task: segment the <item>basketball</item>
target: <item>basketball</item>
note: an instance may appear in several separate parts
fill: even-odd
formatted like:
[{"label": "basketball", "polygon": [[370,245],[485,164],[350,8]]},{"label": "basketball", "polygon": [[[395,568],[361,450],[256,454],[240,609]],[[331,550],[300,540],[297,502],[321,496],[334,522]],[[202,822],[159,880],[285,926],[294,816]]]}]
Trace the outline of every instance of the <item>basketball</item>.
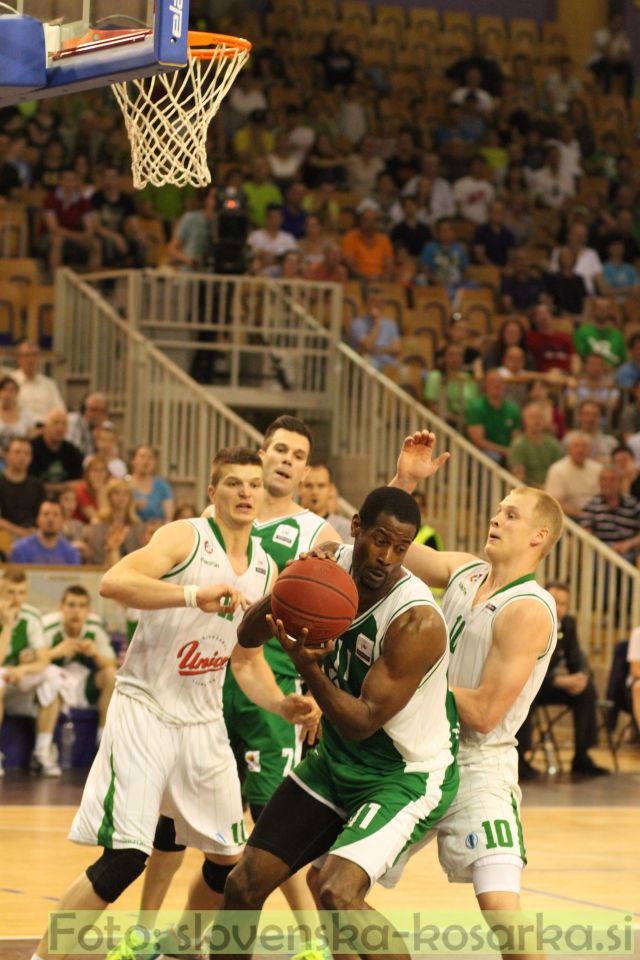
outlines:
[{"label": "basketball", "polygon": [[319,645],[342,634],[352,623],[358,609],[358,595],[356,585],[347,572],[332,560],[312,557],[304,560],[297,560],[287,566],[277,579],[272,592],[271,607],[274,618],[281,620],[288,634],[297,639],[305,627],[308,631],[307,645]]}]

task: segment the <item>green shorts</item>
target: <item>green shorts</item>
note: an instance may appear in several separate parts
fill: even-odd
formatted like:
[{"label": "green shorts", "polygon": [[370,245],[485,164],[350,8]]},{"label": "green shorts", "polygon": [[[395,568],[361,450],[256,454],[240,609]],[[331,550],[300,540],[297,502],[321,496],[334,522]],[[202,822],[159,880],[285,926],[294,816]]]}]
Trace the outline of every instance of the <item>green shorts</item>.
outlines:
[{"label": "green shorts", "polygon": [[[286,721],[282,717],[264,710],[257,706],[244,695],[232,673],[228,669],[223,690],[223,714],[231,745],[237,759],[245,764],[243,795],[249,803],[261,805],[266,804],[283,779],[301,759],[303,743],[300,737],[300,728]],[[276,682],[285,696],[301,692],[301,680],[297,678],[275,674]]]},{"label": "green shorts", "polygon": [[352,775],[346,779],[343,766],[338,780],[330,757],[319,747],[308,754],[290,776],[301,788],[345,818],[346,824],[328,852],[354,862],[368,874],[372,885],[390,870],[404,851],[420,841],[446,812],[457,792],[459,780],[458,766],[455,760],[449,767],[430,772],[391,772],[386,775],[354,769]]}]

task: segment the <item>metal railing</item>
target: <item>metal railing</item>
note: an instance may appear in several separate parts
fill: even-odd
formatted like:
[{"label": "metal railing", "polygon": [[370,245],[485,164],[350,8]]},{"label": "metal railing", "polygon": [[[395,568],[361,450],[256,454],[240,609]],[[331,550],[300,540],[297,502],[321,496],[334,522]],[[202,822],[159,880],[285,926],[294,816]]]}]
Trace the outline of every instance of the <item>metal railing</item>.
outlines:
[{"label": "metal railing", "polygon": [[[272,280],[183,274],[163,276],[162,271],[146,271],[142,274],[112,274],[111,299],[160,345],[172,341],[168,333],[182,323],[191,337],[210,328],[196,321],[202,307],[229,304],[234,323],[224,325],[228,342],[224,345],[229,355],[241,357],[248,331],[258,330],[299,363],[306,339],[317,337],[321,377],[300,382],[300,390],[308,389],[331,415],[331,456],[361,458],[364,485],[367,489],[386,483],[395,471],[395,461],[405,435],[426,428],[436,431],[440,449],[449,449],[452,460],[424,487],[429,520],[443,535],[447,548],[482,555],[490,516],[502,498],[519,482],[473,446],[444,421],[416,401],[339,340],[341,300],[333,290],[323,294],[321,284],[310,285],[306,293],[304,281],[282,284]],[[74,316],[75,304],[58,305],[61,351],[71,372],[92,361],[91,385],[106,392],[115,404],[122,400],[128,442],[149,441],[161,447],[165,471],[190,478],[199,490],[206,469],[197,437],[211,437],[203,443],[205,457],[222,442],[258,442],[260,436],[222,404],[212,399],[211,390],[201,388],[132,329],[87,286],[65,271],[59,284],[68,299],[73,289],[91,320],[82,322],[93,331],[87,347],[64,331],[63,316]],[[583,644],[592,656],[608,662],[613,644],[640,622],[640,572],[568,518],[561,541],[545,562],[541,577],[567,580]],[[242,363],[237,361],[238,386],[242,386]],[[327,313],[316,316],[317,304],[324,303]],[[293,408],[292,395],[284,393],[281,399]],[[216,426],[203,428],[202,419],[209,417]],[[145,383],[145,390],[132,389],[134,384]],[[104,284],[104,274],[91,279]],[[231,334],[243,341],[234,345]]]}]

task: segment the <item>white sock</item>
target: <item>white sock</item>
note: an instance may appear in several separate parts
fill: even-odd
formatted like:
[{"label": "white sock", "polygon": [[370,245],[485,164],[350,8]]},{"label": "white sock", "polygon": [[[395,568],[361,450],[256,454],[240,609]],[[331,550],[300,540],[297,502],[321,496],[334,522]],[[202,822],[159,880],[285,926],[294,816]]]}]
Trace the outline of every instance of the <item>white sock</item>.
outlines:
[{"label": "white sock", "polygon": [[47,752],[50,750],[53,740],[53,733],[37,732],[34,752],[37,754],[42,754]]},{"label": "white sock", "polygon": [[104,727],[99,727],[97,728],[96,739],[96,745],[99,746],[103,735],[104,729]]},{"label": "white sock", "polygon": [[31,960],[44,960],[38,954],[34,953],[31,958]]}]

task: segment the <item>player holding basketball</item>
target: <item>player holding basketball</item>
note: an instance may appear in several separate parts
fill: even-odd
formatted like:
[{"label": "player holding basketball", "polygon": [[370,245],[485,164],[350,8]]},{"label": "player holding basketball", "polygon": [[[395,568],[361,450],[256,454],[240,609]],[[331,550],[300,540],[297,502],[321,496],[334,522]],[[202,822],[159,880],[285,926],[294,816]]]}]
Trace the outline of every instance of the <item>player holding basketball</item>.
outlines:
[{"label": "player holding basketball", "polygon": [[[152,846],[159,812],[173,817],[178,841],[202,849],[206,856],[203,876],[210,889],[220,895],[230,866],[238,859],[246,838],[237,770],[222,717],[222,682],[228,660],[242,686],[267,710],[273,710],[293,723],[314,723],[318,710],[309,698],[282,695],[262,654],[236,647],[237,625],[243,606],[268,591],[276,568],[252,535],[252,526],[263,492],[261,459],[251,450],[231,447],[219,452],[213,463],[209,495],[216,508],[216,520],[200,519],[173,522],[156,531],[149,545],[123,558],[102,577],[101,594],[143,611],[125,662],[119,672],[100,748],[90,772],[69,837],[76,842],[103,846],[103,854],[73,884],[61,901],[61,908],[102,912],[142,873]],[[49,957],[46,934],[34,957]]]},{"label": "player holding basketball", "polygon": [[288,638],[282,623],[270,617],[270,596],[252,606],[239,628],[239,643],[245,647],[265,642],[277,630],[278,639],[323,711],[323,735],[318,745],[285,779],[266,806],[253,831],[241,860],[229,875],[225,889],[223,909],[259,911],[272,890],[307,863],[326,856],[313,884],[319,901],[327,909],[366,909],[365,897],[372,884],[390,868],[407,844],[427,832],[445,812],[457,791],[457,714],[447,687],[448,645],[444,620],[427,586],[401,566],[421,521],[416,501],[403,491],[385,487],[370,493],[352,523],[354,546],[322,545],[353,578],[358,589],[359,609],[350,628],[324,648],[306,646],[306,630],[296,642]]},{"label": "player holding basketball", "polygon": [[[521,872],[526,862],[519,812],[521,794],[517,781],[518,762],[515,737],[543,680],[558,636],[554,598],[534,581],[537,567],[563,534],[563,512],[555,499],[538,489],[520,486],[503,498],[490,522],[485,550],[488,562],[466,553],[438,552],[422,545],[413,545],[407,555],[407,567],[431,586],[446,588],[441,605],[449,629],[451,656],[449,679],[460,712],[460,791],[437,828],[440,861],[451,882],[471,882],[482,911],[519,911]],[[405,439],[393,484],[409,492],[422,480],[432,475],[447,459],[448,453],[433,460],[434,434],[424,431]],[[509,957],[530,957],[528,953],[510,953]],[[393,884],[393,872],[386,880]]]}]

